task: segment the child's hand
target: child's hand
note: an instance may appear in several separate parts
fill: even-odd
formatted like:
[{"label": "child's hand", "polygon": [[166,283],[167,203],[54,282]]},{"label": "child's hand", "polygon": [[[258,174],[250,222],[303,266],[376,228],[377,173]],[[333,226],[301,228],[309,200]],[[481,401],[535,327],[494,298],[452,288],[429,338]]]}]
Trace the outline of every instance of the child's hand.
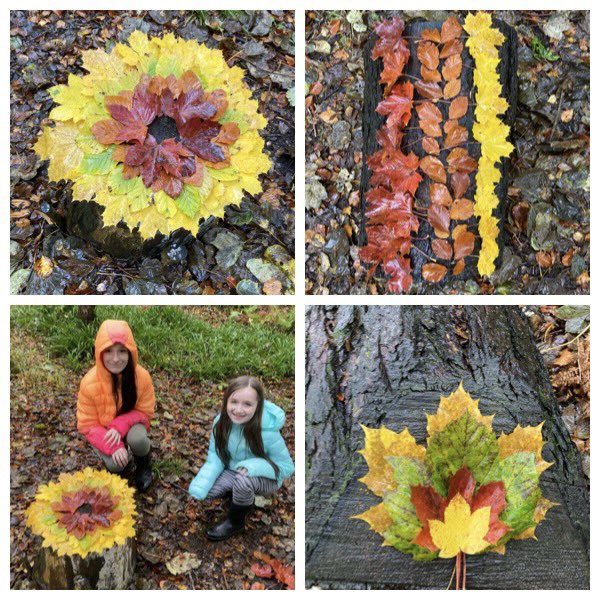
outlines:
[{"label": "child's hand", "polygon": [[248,470],[244,467],[241,467],[236,470],[239,474],[246,475],[248,474]]},{"label": "child's hand", "polygon": [[116,429],[112,428],[106,432],[103,439],[111,446],[115,446],[121,441],[121,437],[119,433]]},{"label": "child's hand", "polygon": [[112,458],[116,465],[122,468],[126,467],[129,461],[129,456],[128,451],[124,448],[119,448],[112,454]]}]

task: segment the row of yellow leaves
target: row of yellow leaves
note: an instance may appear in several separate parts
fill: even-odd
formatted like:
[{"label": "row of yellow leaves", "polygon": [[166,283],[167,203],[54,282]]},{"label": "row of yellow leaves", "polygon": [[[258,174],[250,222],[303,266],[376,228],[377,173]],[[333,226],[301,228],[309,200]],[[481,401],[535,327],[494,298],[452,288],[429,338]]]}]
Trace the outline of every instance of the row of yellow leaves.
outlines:
[{"label": "row of yellow leaves", "polygon": [[504,157],[508,157],[515,148],[507,139],[511,129],[498,118],[508,110],[508,102],[501,96],[502,88],[496,69],[500,61],[497,47],[504,43],[504,35],[497,29],[492,27],[491,14],[482,12],[474,14],[469,13],[465,19],[464,28],[469,35],[466,44],[475,62],[474,83],[477,89],[476,95],[475,122],[473,126],[473,137],[481,144],[481,156],[476,177],[476,188],[474,212],[479,218],[479,233],[482,240],[482,245],[478,262],[478,270],[481,275],[491,276],[495,269],[494,262],[499,254],[497,240],[499,233],[498,220],[492,214],[499,201],[494,189],[501,178],[500,170],[495,165]]}]

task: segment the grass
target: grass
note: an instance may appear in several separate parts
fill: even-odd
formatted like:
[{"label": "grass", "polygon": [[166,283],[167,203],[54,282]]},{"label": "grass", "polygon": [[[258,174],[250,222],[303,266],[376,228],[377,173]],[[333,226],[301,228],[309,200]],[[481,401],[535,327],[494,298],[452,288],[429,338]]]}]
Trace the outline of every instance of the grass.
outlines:
[{"label": "grass", "polygon": [[[66,367],[82,375],[93,361],[93,346],[96,333],[101,322],[106,319],[124,319],[130,324],[139,349],[140,363],[151,369],[162,369],[198,379],[221,380],[245,373],[265,378],[294,376],[294,344],[293,309],[288,307],[274,307],[263,313],[257,310],[251,311],[252,317],[240,324],[239,315],[248,316],[248,307],[221,307],[227,318],[215,325],[178,307],[97,306],[94,319],[87,324],[78,315],[78,306],[16,306],[11,308],[11,333],[17,336],[20,330],[42,341],[49,357],[61,357]],[[11,366],[16,370],[23,369],[20,357],[11,355]]]}]

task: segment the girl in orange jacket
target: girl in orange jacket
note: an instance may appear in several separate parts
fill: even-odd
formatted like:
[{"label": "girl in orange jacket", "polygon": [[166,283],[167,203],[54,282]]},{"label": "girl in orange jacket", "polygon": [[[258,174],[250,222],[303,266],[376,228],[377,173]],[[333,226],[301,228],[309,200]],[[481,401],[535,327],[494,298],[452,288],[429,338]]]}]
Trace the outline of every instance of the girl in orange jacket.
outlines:
[{"label": "girl in orange jacket", "polygon": [[147,434],[150,428],[150,420],[154,415],[155,399],[152,381],[148,372],[138,364],[138,351],[129,325],[125,321],[107,320],[100,325],[95,342],[95,356],[96,364],[83,378],[80,384],[77,407],[77,427],[102,459],[107,469],[114,473],[123,471],[129,463],[129,449],[132,453],[136,464],[136,486],[141,491],[147,490],[152,482],[152,472],[150,460],[150,441]]}]

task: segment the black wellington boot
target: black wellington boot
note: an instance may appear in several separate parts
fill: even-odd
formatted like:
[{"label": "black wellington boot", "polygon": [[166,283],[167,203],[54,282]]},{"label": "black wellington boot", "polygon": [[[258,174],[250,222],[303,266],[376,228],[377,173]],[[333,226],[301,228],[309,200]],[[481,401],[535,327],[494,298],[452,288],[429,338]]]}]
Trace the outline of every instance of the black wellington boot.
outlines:
[{"label": "black wellington boot", "polygon": [[150,454],[150,452],[144,456],[135,456],[136,469],[135,478],[136,488],[141,492],[147,491],[153,483],[153,479]]},{"label": "black wellington boot", "polygon": [[205,533],[206,537],[211,541],[221,541],[230,537],[235,533],[243,530],[245,525],[245,517],[252,507],[252,505],[245,506],[237,505],[232,503],[227,516],[223,521],[207,529]]}]

